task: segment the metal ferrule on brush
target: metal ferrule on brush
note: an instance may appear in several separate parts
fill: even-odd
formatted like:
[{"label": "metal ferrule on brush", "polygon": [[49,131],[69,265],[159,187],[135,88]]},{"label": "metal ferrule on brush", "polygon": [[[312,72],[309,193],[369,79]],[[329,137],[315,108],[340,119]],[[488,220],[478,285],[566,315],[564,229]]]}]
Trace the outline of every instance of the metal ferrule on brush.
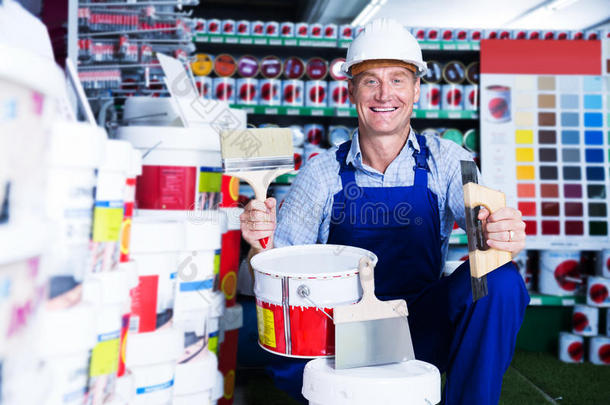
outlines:
[{"label": "metal ferrule on brush", "polygon": [[269,170],[273,170],[279,167],[294,166],[294,156],[281,156],[273,157],[266,156],[262,157],[250,157],[246,159],[240,158],[231,158],[222,160],[222,166],[225,171],[246,171]]}]

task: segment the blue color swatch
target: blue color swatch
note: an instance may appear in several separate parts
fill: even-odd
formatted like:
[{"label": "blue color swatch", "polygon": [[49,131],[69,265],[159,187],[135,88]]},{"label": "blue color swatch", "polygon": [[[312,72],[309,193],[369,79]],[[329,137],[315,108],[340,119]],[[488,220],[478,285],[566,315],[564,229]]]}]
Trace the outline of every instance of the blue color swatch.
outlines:
[{"label": "blue color swatch", "polygon": [[584,125],[587,127],[602,127],[603,125],[603,117],[602,113],[584,113]]},{"label": "blue color swatch", "polygon": [[585,152],[585,158],[587,162],[592,163],[603,163],[603,150],[601,149],[586,149]]},{"label": "blue color swatch", "polygon": [[573,94],[562,94],[560,100],[560,104],[561,108],[566,109],[577,109],[579,106],[579,98],[577,95]]},{"label": "blue color swatch", "polygon": [[601,131],[585,131],[585,144],[590,145],[603,145],[603,132]]},{"label": "blue color swatch", "polygon": [[599,94],[592,94],[590,95],[584,95],[584,108],[587,109],[602,109],[602,96]]},{"label": "blue color swatch", "polygon": [[565,127],[578,127],[579,125],[579,117],[578,113],[562,113],[561,116],[561,125]]},{"label": "blue color swatch", "polygon": [[562,143],[564,144],[571,145],[575,145],[579,144],[579,133],[578,131],[570,130],[566,130],[562,131]]},{"label": "blue color swatch", "polygon": [[583,90],[586,92],[601,92],[602,90],[602,77],[600,76],[584,76],[583,79]]}]

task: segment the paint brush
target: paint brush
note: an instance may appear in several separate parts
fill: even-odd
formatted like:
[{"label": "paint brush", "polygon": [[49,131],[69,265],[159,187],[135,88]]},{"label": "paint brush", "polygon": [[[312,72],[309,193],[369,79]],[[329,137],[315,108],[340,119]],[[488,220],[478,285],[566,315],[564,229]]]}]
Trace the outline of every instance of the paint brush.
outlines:
[{"label": "paint brush", "polygon": [[336,307],[332,310],[335,327],[335,368],[340,369],[378,365],[405,361],[415,359],[414,351],[407,318],[408,312],[405,300],[380,301],[374,294],[374,273],[372,261],[367,257],[362,257],[359,263],[359,277],[363,292],[362,299],[356,304]]},{"label": "paint brush", "polygon": [[[222,163],[225,174],[236,177],[247,182],[253,188],[256,200],[264,202],[266,198],[268,188],[271,182],[280,175],[285,174],[294,170],[294,156],[291,130],[284,128],[248,128],[223,131],[220,136],[221,145]],[[266,248],[269,238],[265,237],[259,240],[262,247]]]}]

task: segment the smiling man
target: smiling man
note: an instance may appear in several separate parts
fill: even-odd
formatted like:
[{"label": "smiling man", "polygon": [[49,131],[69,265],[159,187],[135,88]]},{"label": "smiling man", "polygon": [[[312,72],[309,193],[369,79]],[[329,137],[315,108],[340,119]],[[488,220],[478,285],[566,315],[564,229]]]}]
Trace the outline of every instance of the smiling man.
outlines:
[{"label": "smiling man", "polygon": [[[454,220],[464,229],[464,205],[459,161],[471,159],[470,155],[455,143],[435,137],[416,134],[409,124],[413,108],[420,95],[419,78],[426,70],[419,45],[409,31],[393,20],[380,19],[369,23],[350,45],[343,69],[349,77],[349,95],[358,112],[358,130],[351,140],[310,160],[297,177],[278,215],[276,228],[275,200],[250,203],[241,218],[243,236],[252,246],[252,255],[261,250],[258,239],[271,236],[268,248],[302,244],[324,243],[357,246],[373,251],[379,258],[375,271],[375,290],[380,299],[406,299],[409,310],[409,320],[416,358],[432,363],[448,376],[443,396],[445,404],[496,404],[499,399],[503,376],[512,359],[516,337],[529,299],[523,280],[511,262],[488,274],[489,295],[473,303],[471,295],[469,263],[465,262],[451,276],[440,278]],[[480,216],[489,246],[517,254],[524,247],[525,227],[519,211],[505,207],[491,215],[482,210]],[[276,381],[294,384],[290,388],[298,395],[303,365],[293,363],[283,368],[276,368]]]}]

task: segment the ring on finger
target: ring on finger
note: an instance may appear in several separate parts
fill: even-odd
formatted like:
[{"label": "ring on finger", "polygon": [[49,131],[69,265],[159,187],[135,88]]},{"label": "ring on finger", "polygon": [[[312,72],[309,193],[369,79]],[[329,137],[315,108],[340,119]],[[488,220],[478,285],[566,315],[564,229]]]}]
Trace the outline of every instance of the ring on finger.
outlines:
[{"label": "ring on finger", "polygon": [[509,230],[508,233],[509,233],[508,238],[508,242],[512,242],[512,241],[514,238],[514,232],[513,230]]}]

